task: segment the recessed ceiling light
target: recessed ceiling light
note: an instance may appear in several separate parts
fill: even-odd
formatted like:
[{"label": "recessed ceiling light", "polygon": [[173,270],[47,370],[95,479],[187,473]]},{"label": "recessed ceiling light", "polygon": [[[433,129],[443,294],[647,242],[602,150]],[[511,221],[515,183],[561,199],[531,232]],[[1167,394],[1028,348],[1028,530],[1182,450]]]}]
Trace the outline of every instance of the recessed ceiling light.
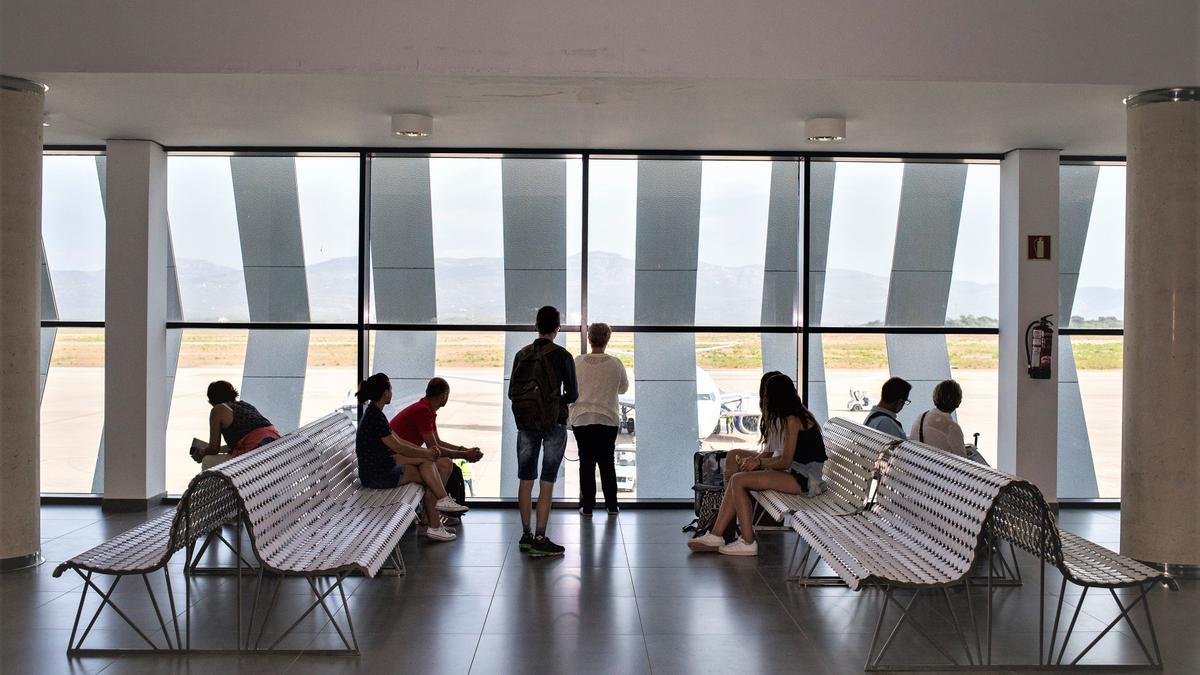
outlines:
[{"label": "recessed ceiling light", "polygon": [[805,123],[805,130],[808,140],[814,142],[837,142],[845,140],[846,136],[845,118],[822,117],[809,119]]},{"label": "recessed ceiling light", "polygon": [[393,134],[397,136],[412,138],[428,137],[431,133],[434,119],[429,115],[414,113],[401,113],[392,115],[391,121]]}]

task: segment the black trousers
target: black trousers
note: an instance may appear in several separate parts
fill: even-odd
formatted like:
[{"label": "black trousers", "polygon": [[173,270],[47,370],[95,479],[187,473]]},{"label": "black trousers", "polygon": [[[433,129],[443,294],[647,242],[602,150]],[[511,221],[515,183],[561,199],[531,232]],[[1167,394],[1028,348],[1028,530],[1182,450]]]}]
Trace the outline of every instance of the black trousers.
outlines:
[{"label": "black trousers", "polygon": [[580,506],[586,511],[590,511],[594,508],[596,490],[595,479],[595,468],[599,467],[606,509],[611,510],[618,509],[616,476],[614,467],[615,443],[618,430],[617,426],[599,425],[576,426],[573,430],[579,452],[580,490]]}]

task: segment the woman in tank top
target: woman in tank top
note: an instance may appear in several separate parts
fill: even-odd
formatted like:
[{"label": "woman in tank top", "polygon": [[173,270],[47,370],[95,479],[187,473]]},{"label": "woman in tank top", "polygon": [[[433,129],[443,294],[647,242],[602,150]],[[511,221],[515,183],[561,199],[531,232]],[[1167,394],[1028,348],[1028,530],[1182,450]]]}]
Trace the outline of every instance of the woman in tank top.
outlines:
[{"label": "woman in tank top", "polygon": [[[201,463],[204,470],[265,445],[279,438],[279,431],[252,404],[238,399],[238,391],[228,381],[215,381],[208,386],[207,397],[211,406],[209,442],[205,444],[201,442],[193,443],[192,458]],[[220,444],[223,438],[226,445]]]},{"label": "woman in tank top", "polygon": [[[790,494],[805,494],[809,484],[814,484],[814,467],[819,482],[819,465],[826,459],[820,429],[814,417],[803,404],[791,379],[785,375],[776,375],[767,381],[762,402],[763,416],[761,427],[765,446],[769,446],[769,436],[779,436],[781,446],[778,456],[765,457],[766,453],[742,459],[740,470],[728,480],[717,518],[710,532],[688,541],[689,549],[700,552],[718,551],[724,555],[756,556],[758,551],[753,529],[753,502],[750,491],[773,490]],[[724,536],[736,516],[741,536],[727,544]]]}]

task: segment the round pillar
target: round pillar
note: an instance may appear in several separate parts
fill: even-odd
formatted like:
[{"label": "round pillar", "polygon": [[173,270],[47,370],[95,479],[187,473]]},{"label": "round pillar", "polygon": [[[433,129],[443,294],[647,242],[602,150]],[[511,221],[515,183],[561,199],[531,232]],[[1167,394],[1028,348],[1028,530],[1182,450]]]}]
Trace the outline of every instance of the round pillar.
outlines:
[{"label": "round pillar", "polygon": [[1200,88],[1152,90],[1127,98],[1127,189],[1122,466],[1121,553],[1190,577],[1200,570],[1200,415],[1200,317],[1200,287]]},{"label": "round pillar", "polygon": [[27,80],[0,75],[0,427],[3,431],[4,448],[0,455],[0,572],[36,565],[40,562],[39,376],[40,246],[42,179],[42,124],[44,108],[44,87]]}]

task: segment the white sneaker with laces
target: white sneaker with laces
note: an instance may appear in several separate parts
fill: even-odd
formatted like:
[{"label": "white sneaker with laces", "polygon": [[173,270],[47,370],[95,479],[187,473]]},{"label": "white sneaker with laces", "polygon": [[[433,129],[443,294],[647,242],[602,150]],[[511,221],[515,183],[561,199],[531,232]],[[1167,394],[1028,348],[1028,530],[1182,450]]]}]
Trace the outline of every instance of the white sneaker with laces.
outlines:
[{"label": "white sneaker with laces", "polygon": [[739,537],[732,542],[724,545],[719,548],[719,553],[724,555],[739,556],[758,556],[758,545],[756,540],[754,543],[747,543]]},{"label": "white sneaker with laces", "polygon": [[469,508],[460,504],[451,497],[447,496],[438,500],[436,503],[436,509],[443,513],[455,514],[469,512]]},{"label": "white sneaker with laces", "polygon": [[436,528],[431,528],[426,530],[425,535],[427,538],[438,541],[454,541],[457,537],[457,535],[443,527]]},{"label": "white sneaker with laces", "polygon": [[699,537],[690,539],[687,543],[690,550],[697,552],[713,552],[719,550],[724,544],[724,538],[711,532]]}]

